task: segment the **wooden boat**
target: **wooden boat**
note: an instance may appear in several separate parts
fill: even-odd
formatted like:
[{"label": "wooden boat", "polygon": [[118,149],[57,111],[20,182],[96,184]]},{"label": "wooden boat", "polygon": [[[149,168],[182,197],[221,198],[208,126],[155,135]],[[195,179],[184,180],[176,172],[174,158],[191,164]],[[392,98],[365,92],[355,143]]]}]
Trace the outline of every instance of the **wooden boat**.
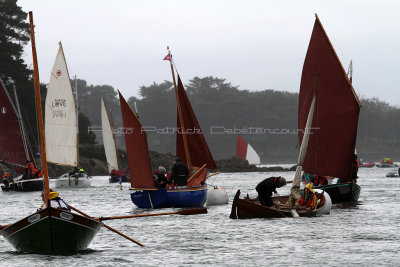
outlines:
[{"label": "wooden boat", "polygon": [[206,178],[205,166],[199,170],[192,176],[187,188],[156,188],[154,184],[151,168],[146,134],[142,130],[142,126],[137,116],[132,111],[121,94],[119,93],[124,129],[131,132],[125,135],[126,147],[128,162],[131,177],[130,181],[132,186],[130,190],[134,191],[131,195],[132,202],[139,208],[155,208],[178,207],[182,207],[203,206],[206,200],[207,184],[201,184]]},{"label": "wooden boat", "polygon": [[110,175],[111,173],[114,169],[119,172],[120,168],[119,167],[120,165],[118,160],[118,156],[112,121],[109,116],[104,100],[103,95],[101,98],[101,111],[102,133],[103,141],[107,164],[109,175],[110,173],[109,183],[117,183],[121,178],[121,182],[129,182],[129,178],[126,174],[120,177]]},{"label": "wooden boat", "polygon": [[236,157],[240,158],[245,159],[251,164],[256,165],[260,165],[260,158],[259,156],[252,146],[248,143],[239,135],[237,136],[236,151]]},{"label": "wooden boat", "polygon": [[[148,151],[146,135],[141,132],[142,127],[137,116],[130,109],[120,93],[120,97],[121,106],[124,128],[133,130],[133,134],[125,134],[125,138],[127,149],[128,162],[131,178],[131,183],[133,192],[131,198],[134,204],[141,208],[181,207],[194,206],[203,206],[207,197],[206,168],[212,169],[216,169],[216,166],[191,105],[179,76],[176,84],[171,52],[169,50],[166,59],[170,61],[171,68],[177,104],[177,122],[176,149],[176,156],[181,158],[182,162],[186,162],[190,173],[187,187],[183,188],[155,188],[152,176]],[[196,172],[192,173],[195,168]]]},{"label": "wooden boat", "polygon": [[[260,218],[278,218],[293,217],[293,212],[291,207],[282,205],[277,205],[270,207],[268,207],[261,205],[258,199],[251,199],[247,196],[244,198],[239,198],[240,194],[240,190],[238,190],[233,201],[231,218],[239,219]],[[324,194],[321,194],[320,201],[316,208],[308,212],[304,206],[299,207],[296,211],[300,217],[313,217],[319,214],[322,209],[324,209],[326,200]],[[274,203],[285,203],[289,200],[289,196],[281,196],[277,197],[273,197]]]},{"label": "wooden boat", "polygon": [[[360,187],[355,180],[351,180],[357,132],[358,119],[361,105],[356,93],[317,15],[314,26],[303,68],[299,95],[298,118],[298,129],[304,129],[307,120],[307,116],[312,100],[316,95],[315,109],[314,113],[319,115],[313,118],[309,142],[304,161],[302,165],[304,172],[316,175],[340,177],[340,184],[317,187],[326,191],[331,197],[333,203],[353,201],[357,202],[360,192]],[[303,132],[299,131],[298,138],[301,143],[303,136]]]},{"label": "wooden boat", "polygon": [[[25,171],[24,167],[28,159],[34,162],[32,154],[29,148],[23,125],[17,98],[15,106],[0,77],[0,105],[1,109],[0,116],[0,125],[7,125],[7,127],[2,127],[0,138],[0,152],[1,162],[13,169],[16,175],[20,174],[19,176],[7,179],[2,179],[2,183],[1,187],[3,191],[43,191],[43,177],[25,180],[22,175]],[[14,95],[17,96],[16,91],[14,85]]]},{"label": "wooden boat", "polygon": [[12,224],[1,227],[1,233],[5,239],[13,245],[18,252],[26,253],[55,254],[68,255],[86,249],[94,236],[99,230],[103,223],[68,211],[50,207],[50,195],[46,153],[41,104],[40,89],[34,34],[33,15],[29,12],[32,49],[34,67],[36,102],[39,133],[40,133],[41,152],[44,178],[44,195],[47,207],[28,216]]},{"label": "wooden boat", "polygon": [[[78,115],[77,102],[74,97],[67,66],[61,42],[60,41],[58,52],[51,72],[49,85],[47,92],[45,110],[46,151],[48,156],[48,162],[55,164],[77,168],[79,164],[79,146]],[[88,179],[83,179],[67,173],[59,177],[55,183],[55,187],[82,187],[89,187],[92,182]]]},{"label": "wooden boat", "polygon": [[359,169],[360,167],[371,168],[375,166],[376,165],[375,162],[363,162],[361,159],[360,161],[359,159],[358,164]]}]

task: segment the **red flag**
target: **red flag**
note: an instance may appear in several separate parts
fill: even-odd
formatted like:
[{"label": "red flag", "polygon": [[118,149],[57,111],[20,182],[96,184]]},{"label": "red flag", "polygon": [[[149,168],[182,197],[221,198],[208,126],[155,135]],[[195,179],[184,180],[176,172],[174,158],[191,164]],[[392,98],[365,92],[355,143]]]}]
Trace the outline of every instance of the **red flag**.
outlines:
[{"label": "red flag", "polygon": [[163,60],[166,60],[171,61],[171,55],[169,54],[167,54],[164,58]]}]

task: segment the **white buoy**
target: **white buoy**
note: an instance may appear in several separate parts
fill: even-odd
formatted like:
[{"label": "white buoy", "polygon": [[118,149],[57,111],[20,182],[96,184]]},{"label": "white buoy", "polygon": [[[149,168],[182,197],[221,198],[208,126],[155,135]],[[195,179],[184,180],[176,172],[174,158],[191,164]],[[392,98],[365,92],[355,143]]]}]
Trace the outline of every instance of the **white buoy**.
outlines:
[{"label": "white buoy", "polygon": [[207,191],[206,206],[217,205],[221,205],[228,204],[229,200],[229,199],[228,195],[226,191],[223,187],[215,186],[209,186]]},{"label": "white buoy", "polygon": [[317,215],[325,214],[329,214],[331,209],[332,203],[331,199],[328,193],[320,189],[315,189],[316,192],[321,193],[323,192],[324,194],[325,200],[325,204],[323,208],[317,212]]}]

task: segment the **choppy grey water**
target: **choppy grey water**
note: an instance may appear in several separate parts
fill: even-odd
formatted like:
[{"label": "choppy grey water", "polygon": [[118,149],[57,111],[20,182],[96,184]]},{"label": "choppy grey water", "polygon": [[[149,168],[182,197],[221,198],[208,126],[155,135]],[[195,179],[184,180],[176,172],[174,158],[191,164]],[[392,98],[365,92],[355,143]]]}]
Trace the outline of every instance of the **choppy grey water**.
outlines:
[{"label": "choppy grey water", "polygon": [[[217,266],[288,265],[316,265],[333,266],[366,265],[370,266],[379,265],[400,266],[400,260],[400,196],[400,178],[386,178],[385,174],[389,169],[371,168],[361,168],[359,172],[359,183],[361,187],[360,203],[353,207],[334,206],[330,215],[313,218],[299,218],[235,220],[229,219],[232,199],[237,189],[256,195],[254,188],[256,184],[266,177],[280,175],[292,179],[295,172],[275,173],[226,173],[210,178],[209,183],[225,187],[231,199],[228,205],[214,206],[209,207],[208,214],[188,216],[174,215],[107,221],[109,225],[144,244],[144,249],[104,228],[94,238],[87,251],[73,256],[54,256],[23,254],[17,253],[14,249],[4,238],[0,236],[0,266],[109,266],[204,265]],[[58,190],[62,198],[77,208],[93,216],[110,216],[156,212],[169,212],[175,209],[149,210],[139,210],[131,202],[127,183],[121,191],[117,185],[108,183],[107,177],[93,177],[91,188]],[[1,192],[0,225],[11,223],[34,212],[41,205],[40,192],[29,193]],[[289,192],[289,187],[281,188],[279,193],[283,194]]]}]

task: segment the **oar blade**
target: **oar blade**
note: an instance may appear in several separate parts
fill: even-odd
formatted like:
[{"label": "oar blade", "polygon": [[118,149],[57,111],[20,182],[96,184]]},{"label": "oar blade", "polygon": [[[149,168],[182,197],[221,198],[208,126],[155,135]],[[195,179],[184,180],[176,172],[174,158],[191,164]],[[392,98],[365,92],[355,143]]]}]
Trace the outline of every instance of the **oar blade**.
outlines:
[{"label": "oar blade", "polygon": [[184,215],[191,215],[202,214],[206,214],[208,213],[207,208],[198,208],[194,209],[188,209],[180,211],[179,214]]}]

